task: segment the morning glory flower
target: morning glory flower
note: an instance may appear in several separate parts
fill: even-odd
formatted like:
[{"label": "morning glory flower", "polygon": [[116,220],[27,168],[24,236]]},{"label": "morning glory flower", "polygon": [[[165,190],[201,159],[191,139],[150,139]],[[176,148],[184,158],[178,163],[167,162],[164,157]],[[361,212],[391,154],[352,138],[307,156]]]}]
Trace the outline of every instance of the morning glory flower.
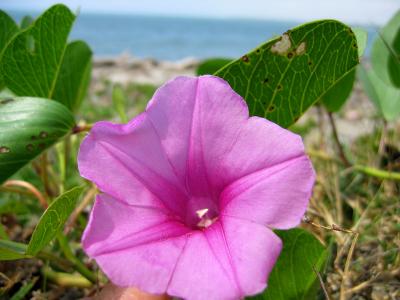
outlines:
[{"label": "morning glory flower", "polygon": [[81,145],[78,161],[81,175],[95,183],[103,194],[98,195],[82,240],[84,251],[94,259],[112,282],[120,286],[133,286],[150,293],[160,294],[164,293],[186,299],[216,300],[237,299],[262,292],[266,287],[268,277],[282,248],[282,243],[272,230],[293,228],[299,224],[308,204],[315,178],[313,169],[300,137],[263,118],[250,117],[246,103],[224,80],[213,76],[178,77],[158,89],[144,112],[125,125],[102,122],[96,123]]}]

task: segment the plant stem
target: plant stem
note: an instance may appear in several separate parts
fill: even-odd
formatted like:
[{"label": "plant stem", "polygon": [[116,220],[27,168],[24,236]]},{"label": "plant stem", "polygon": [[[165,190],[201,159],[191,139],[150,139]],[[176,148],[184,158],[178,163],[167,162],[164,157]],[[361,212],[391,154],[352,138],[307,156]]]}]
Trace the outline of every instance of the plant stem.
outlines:
[{"label": "plant stem", "polygon": [[324,137],[325,128],[324,115],[322,106],[318,104],[317,106],[316,104],[318,120],[319,134],[319,139],[320,149],[325,149],[326,147],[326,145]]},{"label": "plant stem", "polygon": [[72,134],[76,134],[82,132],[90,131],[93,125],[91,124],[86,124],[84,125],[76,125],[72,130]]},{"label": "plant stem", "polygon": [[378,151],[378,159],[377,166],[379,166],[380,159],[384,157],[385,153],[385,147],[387,143],[388,129],[388,125],[386,120],[383,120],[382,132],[381,134]]},{"label": "plant stem", "polygon": [[[28,182],[19,180],[7,180],[3,185],[6,191],[8,189],[7,188],[15,186],[20,187],[22,187],[28,190],[28,195],[32,195],[36,197],[43,208],[46,209],[48,205],[47,206],[47,202],[45,198],[39,190],[34,186]],[[7,191],[13,192],[20,193],[20,191],[12,188]]]},{"label": "plant stem", "polygon": [[328,111],[328,115],[333,134],[334,140],[337,146],[339,152],[339,156],[343,163],[346,167],[350,167],[351,165],[345,154],[343,147],[339,139],[336,125],[332,113]]},{"label": "plant stem", "polygon": [[59,268],[67,271],[72,269],[73,268],[73,264],[68,260],[66,260],[58,256],[44,250],[43,250],[38,253],[37,258],[38,258],[45,261],[49,261],[53,263]]},{"label": "plant stem", "polygon": [[47,156],[47,152],[44,152],[41,157],[41,177],[43,184],[46,196],[49,199],[52,194],[52,193],[49,185],[47,167],[48,161]]},{"label": "plant stem", "polygon": [[57,238],[61,248],[66,258],[72,263],[74,268],[82,275],[87,278],[90,282],[95,283],[97,282],[97,279],[95,275],[78,259],[76,257],[71,250],[68,244],[68,242],[65,236],[61,234],[58,234]]},{"label": "plant stem", "polygon": [[353,168],[358,171],[370,176],[376,177],[381,179],[385,179],[392,180],[400,181],[400,173],[398,172],[392,172],[379,169],[371,167],[360,165],[354,165]]},{"label": "plant stem", "polygon": [[76,287],[87,288],[91,286],[92,284],[89,280],[84,277],[77,275],[70,274],[68,273],[56,272],[45,266],[42,270],[43,274],[50,280],[58,284],[58,285],[65,286]]},{"label": "plant stem", "polygon": [[[395,172],[387,171],[367,166],[359,165],[354,165],[352,166],[353,170],[358,171],[367,175],[378,178],[383,179],[400,181],[400,174],[399,172]],[[316,157],[316,158],[328,161],[332,161],[338,163],[343,163],[342,161],[338,161],[335,157],[332,157],[325,153],[321,151],[309,150],[307,150],[307,154],[312,157]]]}]

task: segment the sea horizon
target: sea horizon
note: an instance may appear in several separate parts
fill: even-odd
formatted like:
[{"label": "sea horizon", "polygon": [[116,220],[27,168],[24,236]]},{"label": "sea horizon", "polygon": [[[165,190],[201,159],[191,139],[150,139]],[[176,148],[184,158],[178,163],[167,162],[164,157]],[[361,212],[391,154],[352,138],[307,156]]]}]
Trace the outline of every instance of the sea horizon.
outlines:
[{"label": "sea horizon", "polygon": [[[287,21],[239,18],[226,18],[177,16],[109,13],[101,12],[78,12],[78,16],[71,33],[71,40],[80,39],[86,41],[92,49],[96,59],[120,57],[122,55],[129,55],[136,58],[149,58],[157,60],[178,61],[188,58],[201,59],[216,57],[236,58],[248,52],[272,38],[280,35],[289,29],[305,23],[301,21]],[[7,12],[19,22],[27,15],[36,17],[42,12],[30,10],[11,10]],[[368,46],[366,52],[367,57],[373,40],[378,28],[374,26],[362,26],[356,25],[355,27],[366,29],[369,34]]]}]

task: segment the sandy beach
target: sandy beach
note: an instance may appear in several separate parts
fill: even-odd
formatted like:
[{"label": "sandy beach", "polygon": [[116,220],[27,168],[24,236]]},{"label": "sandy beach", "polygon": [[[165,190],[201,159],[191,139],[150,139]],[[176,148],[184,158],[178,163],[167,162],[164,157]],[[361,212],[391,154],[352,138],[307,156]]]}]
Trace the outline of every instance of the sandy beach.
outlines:
[{"label": "sandy beach", "polygon": [[147,84],[160,85],[172,78],[181,75],[191,76],[195,75],[196,69],[200,62],[200,60],[193,58],[187,58],[177,61],[164,61],[156,60],[151,58],[141,59],[133,57],[127,54],[122,54],[122,55],[115,57],[94,58],[92,77],[93,82],[106,79],[114,83],[118,83],[125,85],[132,82],[140,84]]}]

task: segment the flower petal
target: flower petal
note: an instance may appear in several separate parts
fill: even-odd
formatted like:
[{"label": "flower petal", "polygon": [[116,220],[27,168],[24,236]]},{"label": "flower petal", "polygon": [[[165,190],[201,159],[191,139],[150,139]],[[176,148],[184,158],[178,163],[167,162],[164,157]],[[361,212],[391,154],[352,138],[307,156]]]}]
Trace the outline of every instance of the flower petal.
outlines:
[{"label": "flower petal", "polygon": [[212,173],[224,177],[224,187],[232,182],[257,171],[266,169],[295,158],[305,156],[304,146],[301,137],[263,118],[257,117],[250,117],[242,127],[240,133],[231,148],[223,157],[218,164],[215,164]]},{"label": "flower petal", "polygon": [[257,117],[249,117],[247,105],[242,98],[223,80],[214,76],[202,76],[197,78],[179,77],[169,82],[158,90],[149,104],[146,112],[159,136],[166,153],[180,180],[188,185],[189,191],[197,197],[207,197],[216,200],[224,187],[228,184],[242,177],[262,169],[273,166],[295,157],[304,155],[304,148],[301,137],[267,120]]},{"label": "flower petal", "polygon": [[261,292],[266,286],[267,278],[281,250],[281,240],[269,229],[257,224],[225,217],[221,222],[215,223],[203,232],[197,232],[189,236],[187,243],[178,261],[168,289],[168,294],[191,300],[202,299],[214,299],[218,300],[231,299],[240,299],[247,295],[252,295]]},{"label": "flower petal", "polygon": [[83,142],[79,151],[78,162],[79,169],[82,176],[96,183],[100,190],[128,203],[161,207],[167,208],[177,214],[181,214],[181,208],[187,201],[187,195],[185,189],[178,180],[164,152],[159,138],[146,114],[142,114],[125,125],[119,125],[106,122],[97,122]]},{"label": "flower petal", "polygon": [[217,197],[213,188],[216,183],[209,178],[210,167],[218,162],[229,150],[241,127],[248,117],[248,111],[247,106],[241,97],[233,91],[225,80],[212,76],[202,76],[197,78],[179,77],[169,82],[158,90],[149,104],[146,111],[160,136],[166,153],[182,181],[188,184],[188,188],[195,197],[208,197],[213,198]]},{"label": "flower petal", "polygon": [[273,228],[286,229],[297,226],[305,212],[310,198],[315,178],[315,174],[310,161],[305,155],[291,159],[243,177],[234,182],[224,189],[221,195],[221,207],[223,207],[222,214],[256,222]]},{"label": "flower petal", "polygon": [[184,246],[189,229],[157,209],[130,205],[104,194],[98,196],[90,217],[89,223],[82,238],[83,247],[88,255],[96,261],[104,272],[113,283],[122,286],[134,286],[151,293],[162,293],[166,290],[177,260]]}]

